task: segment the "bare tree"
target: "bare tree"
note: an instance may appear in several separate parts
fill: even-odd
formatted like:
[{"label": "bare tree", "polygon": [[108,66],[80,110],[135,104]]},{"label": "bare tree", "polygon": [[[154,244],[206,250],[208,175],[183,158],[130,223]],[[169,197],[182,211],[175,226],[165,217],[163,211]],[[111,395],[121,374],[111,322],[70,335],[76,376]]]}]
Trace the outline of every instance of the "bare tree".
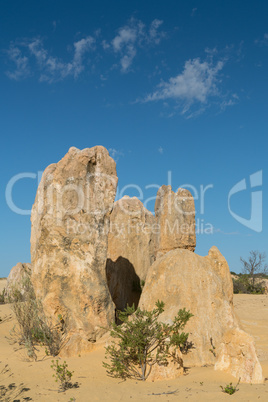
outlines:
[{"label": "bare tree", "polygon": [[250,255],[247,261],[240,257],[240,261],[242,262],[243,268],[242,267],[243,273],[244,273],[249,275],[252,280],[252,284],[254,288],[255,285],[255,281],[256,275],[261,274],[267,274],[268,272],[268,268],[266,263],[265,265],[266,254],[260,252],[256,250],[252,250],[251,252],[250,250]]}]

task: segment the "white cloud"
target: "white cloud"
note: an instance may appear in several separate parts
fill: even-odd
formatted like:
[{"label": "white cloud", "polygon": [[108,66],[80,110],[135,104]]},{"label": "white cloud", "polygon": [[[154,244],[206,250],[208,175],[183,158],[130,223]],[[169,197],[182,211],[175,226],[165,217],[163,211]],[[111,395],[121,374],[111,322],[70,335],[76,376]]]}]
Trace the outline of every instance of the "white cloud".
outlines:
[{"label": "white cloud", "polygon": [[44,49],[42,41],[40,39],[36,39],[28,44],[28,48],[32,56],[34,56],[41,72],[40,77],[40,82],[46,81],[50,83],[58,81],[66,77],[72,73],[73,68],[72,63],[64,63],[59,59],[55,57],[49,56],[48,51]]},{"label": "white cloud", "polygon": [[83,64],[83,57],[85,53],[89,51],[94,49],[95,40],[93,37],[89,36],[85,38],[84,38],[79,41],[74,43],[74,47],[75,51],[73,61],[73,67],[75,79],[83,70],[84,68]]},{"label": "white cloud", "polygon": [[[151,44],[159,44],[162,38],[165,37],[165,33],[163,31],[159,31],[159,27],[162,25],[163,21],[157,19],[153,20],[148,29],[147,33],[145,24],[141,21],[132,18],[128,24],[118,29],[118,33],[111,42],[111,46],[114,52],[120,55],[120,59],[121,71],[124,73],[128,72],[137,53],[137,48],[140,47]],[[103,45],[104,48],[108,48],[107,43],[105,41]]]},{"label": "white cloud", "polygon": [[15,63],[16,67],[16,68],[13,72],[9,71],[6,72],[6,74],[10,79],[19,80],[25,78],[30,75],[29,61],[27,56],[23,56],[21,51],[18,47],[14,47],[14,45],[11,45],[9,50],[7,52],[8,56],[11,61]]},{"label": "white cloud", "polygon": [[149,29],[149,35],[147,40],[150,42],[154,42],[155,44],[159,44],[160,40],[166,36],[166,33],[162,31],[159,31],[159,27],[163,24],[163,21],[161,20],[156,19],[152,21],[152,22]]},{"label": "white cloud", "polygon": [[119,29],[119,32],[117,36],[112,40],[112,44],[114,49],[116,52],[121,51],[124,45],[129,45],[129,43],[134,43],[136,40],[137,36],[137,32],[136,27],[133,28],[129,26],[125,26],[125,27]]},{"label": "white cloud", "polygon": [[18,79],[25,78],[29,73],[29,57],[22,54],[22,50],[29,52],[29,55],[34,57],[37,63],[40,73],[39,81],[46,81],[50,83],[58,81],[70,76],[77,78],[84,68],[83,62],[84,54],[94,49],[95,38],[89,36],[78,41],[73,44],[74,53],[73,58],[70,62],[64,62],[57,57],[52,57],[44,47],[41,39],[36,39],[26,42],[22,42],[16,47],[11,46],[8,51],[8,55],[11,61],[15,62],[17,69],[13,72],[6,72],[10,79]]},{"label": "white cloud", "polygon": [[164,150],[161,145],[158,149],[158,152],[161,154],[163,154]]},{"label": "white cloud", "polygon": [[126,72],[129,68],[131,65],[136,54],[136,50],[134,47],[134,46],[129,45],[127,51],[127,53],[122,57],[120,61],[123,73],[124,72]]},{"label": "white cloud", "polygon": [[102,44],[103,49],[106,50],[110,48],[110,44],[105,40],[102,40],[101,44]]},{"label": "white cloud", "polygon": [[[93,36],[87,36],[73,43],[72,48],[73,52],[73,56],[68,62],[57,56],[53,56],[44,45],[43,40],[39,38],[35,38],[26,40],[22,40],[14,45],[12,42],[7,53],[9,58],[15,65],[15,71],[6,71],[9,78],[18,80],[24,78],[30,74],[30,66],[33,71],[36,66],[39,73],[39,80],[51,83],[59,81],[69,76],[77,78],[85,68],[86,54],[95,49],[97,40],[99,46],[105,51],[111,51],[115,57],[119,58],[119,63],[112,65],[120,68],[123,73],[130,71],[133,61],[137,54],[138,49],[153,45],[158,45],[165,34],[160,28],[164,22],[155,18],[147,28],[143,22],[133,18],[124,26],[120,27],[112,40],[105,38],[101,38],[101,29],[95,30]],[[53,20],[52,25],[55,30],[57,26],[57,22]],[[96,57],[103,58],[100,54]]]},{"label": "white cloud", "polygon": [[[188,114],[188,118],[193,117],[203,112],[208,105],[208,100],[214,97],[222,98],[220,90],[221,79],[219,75],[224,65],[223,61],[219,61],[214,64],[210,59],[203,62],[198,58],[186,61],[182,72],[176,76],[171,78],[166,82],[161,82],[153,93],[146,96],[143,102],[147,102],[163,100],[164,101],[170,99],[176,101],[176,108],[180,108],[181,114]],[[193,112],[190,109],[193,104],[198,105],[199,109]],[[232,104],[229,101],[225,100],[225,106]],[[235,103],[234,96],[231,102]]]},{"label": "white cloud", "polygon": [[225,110],[227,108],[225,107],[236,105],[239,100],[239,99],[238,95],[234,93],[235,94],[232,94],[231,98],[223,100],[220,105],[221,110]]},{"label": "white cloud", "polygon": [[223,67],[223,62],[220,61],[214,66],[206,61],[201,63],[199,58],[186,61],[183,72],[175,77],[170,78],[168,82],[163,82],[158,85],[159,89],[153,93],[147,96],[146,101],[172,99],[181,99],[191,103],[197,101],[204,103],[206,102],[209,95],[215,95],[217,92],[217,77],[218,73]]},{"label": "white cloud", "polygon": [[210,48],[206,47],[205,50],[205,52],[211,56],[213,56],[217,54],[218,52],[217,48],[216,47],[212,48]]},{"label": "white cloud", "polygon": [[268,44],[268,33],[266,33],[264,34],[262,39],[257,39],[255,40],[255,44],[261,46],[267,46]]},{"label": "white cloud", "polygon": [[118,162],[120,156],[124,156],[124,153],[114,148],[109,148],[108,151],[109,151],[109,155],[116,161],[114,162]]}]

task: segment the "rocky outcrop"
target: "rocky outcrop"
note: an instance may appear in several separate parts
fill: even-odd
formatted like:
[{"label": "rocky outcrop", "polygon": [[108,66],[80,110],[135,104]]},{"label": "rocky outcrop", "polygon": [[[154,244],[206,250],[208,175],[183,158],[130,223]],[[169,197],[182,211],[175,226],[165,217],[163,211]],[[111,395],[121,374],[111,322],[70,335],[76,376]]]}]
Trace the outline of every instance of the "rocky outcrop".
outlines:
[{"label": "rocky outcrop", "polygon": [[145,286],[140,299],[140,307],[151,310],[158,299],[163,300],[165,304],[165,310],[161,316],[161,321],[168,322],[176,315],[179,309],[184,307],[194,315],[187,324],[185,331],[189,333],[189,341],[192,345],[187,354],[183,355],[184,366],[200,366],[214,364],[218,361],[216,368],[225,370],[246,382],[258,383],[262,381],[261,367],[256,355],[254,344],[252,338],[240,330],[233,308],[233,285],[227,262],[216,247],[212,247],[207,257],[202,257],[183,249],[176,249],[167,253],[155,261],[148,272]]},{"label": "rocky outcrop", "polygon": [[118,309],[123,310],[127,305],[131,305],[134,303],[137,307],[141,291],[141,284],[146,278],[148,270],[154,260],[155,246],[155,242],[154,227],[155,219],[151,212],[147,210],[139,199],[135,197],[131,198],[125,195],[121,200],[115,202],[110,221],[110,230],[108,240],[108,250],[106,270],[108,284],[114,303]]},{"label": "rocky outcrop", "polygon": [[215,370],[220,370],[225,371],[240,379],[241,382],[250,383],[262,383],[262,369],[257,356],[253,337],[237,327],[226,332],[223,337],[220,344],[217,359],[215,366]]},{"label": "rocky outcrop", "polygon": [[114,307],[107,284],[105,269],[107,254],[107,245],[110,215],[115,197],[117,184],[116,165],[106,149],[100,146],[82,150],[72,147],[61,161],[48,167],[43,174],[32,211],[31,219],[32,223],[31,242],[32,270],[32,282],[37,297],[41,300],[46,316],[56,321],[60,315],[65,327],[66,336],[62,354],[71,355],[78,353],[82,350],[89,350],[91,346],[105,331],[102,327],[107,327],[114,318]]},{"label": "rocky outcrop", "polygon": [[[48,167],[43,174],[32,211],[31,254],[33,264],[19,264],[11,270],[7,284],[7,291],[21,283],[26,275],[30,276],[36,296],[41,301],[45,314],[50,322],[60,322],[65,335],[61,354],[69,356],[92,349],[93,343],[99,340],[115,317],[115,308],[122,310],[133,303],[147,310],[153,309],[157,300],[164,300],[165,310],[161,317],[162,322],[170,322],[180,308],[185,308],[193,314],[185,329],[189,334],[188,353],[182,355],[177,351],[179,359],[175,362],[170,360],[167,366],[156,366],[152,369],[151,380],[177,377],[183,373],[183,367],[215,364],[215,370],[224,370],[245,382],[258,383],[262,381],[262,370],[256,354],[253,338],[240,329],[233,310],[233,286],[227,262],[216,247],[212,247],[205,258],[193,253],[196,245],[194,200],[189,191],[180,188],[175,194],[169,186],[162,186],[158,191],[155,206],[155,218],[137,198],[125,197],[114,204],[117,184],[116,165],[105,148],[98,146],[93,148],[81,150],[72,147],[61,161]],[[141,295],[141,284],[144,280],[145,285]]]},{"label": "rocky outcrop", "polygon": [[189,191],[185,189],[179,188],[177,193],[172,192],[171,186],[163,186],[158,190],[155,205],[155,215],[159,230],[159,233],[157,237],[156,254],[157,258],[172,250],[179,248],[186,249],[194,251],[196,246],[195,223],[195,209],[193,197]]},{"label": "rocky outcrop", "polygon": [[15,291],[20,293],[23,298],[25,291],[26,284],[25,281],[29,279],[31,275],[31,264],[29,263],[21,263],[19,262],[12,268],[7,279],[7,283],[6,285],[4,297],[5,297],[5,301],[8,302],[13,300],[12,296]]}]

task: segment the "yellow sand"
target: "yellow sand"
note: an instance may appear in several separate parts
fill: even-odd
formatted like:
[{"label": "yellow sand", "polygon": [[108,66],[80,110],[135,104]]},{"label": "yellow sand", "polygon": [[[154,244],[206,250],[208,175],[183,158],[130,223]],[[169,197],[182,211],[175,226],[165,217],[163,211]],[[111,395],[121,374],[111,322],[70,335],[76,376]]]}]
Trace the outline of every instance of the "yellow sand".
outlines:
[{"label": "yellow sand", "polygon": [[[104,357],[104,351],[102,347],[85,356],[66,359],[70,369],[74,371],[73,381],[79,382],[79,388],[70,389],[63,393],[58,393],[58,386],[52,376],[53,372],[50,366],[52,358],[45,356],[44,350],[40,349],[37,362],[29,361],[24,349],[16,350],[18,345],[11,345],[7,338],[15,322],[14,318],[8,319],[11,312],[9,305],[0,305],[0,317],[4,321],[0,321],[0,371],[7,365],[8,372],[0,375],[0,385],[14,384],[14,388],[9,391],[10,400],[19,399],[30,397],[34,401],[70,401],[72,397],[76,401],[175,401],[183,400],[196,401],[219,401],[223,400],[242,401],[268,401],[268,380],[261,385],[239,384],[239,391],[232,396],[222,393],[220,386],[231,382],[236,383],[236,379],[222,372],[216,371],[211,367],[194,368],[189,370],[187,374],[175,380],[153,382],[145,382],[130,380],[122,381],[108,377],[102,365]],[[264,377],[268,377],[268,295],[234,295],[235,310],[245,330],[254,336],[259,356],[263,369]],[[15,396],[21,388],[27,388],[19,397]],[[0,292],[6,281],[0,280]],[[175,391],[176,393],[168,394]]]}]

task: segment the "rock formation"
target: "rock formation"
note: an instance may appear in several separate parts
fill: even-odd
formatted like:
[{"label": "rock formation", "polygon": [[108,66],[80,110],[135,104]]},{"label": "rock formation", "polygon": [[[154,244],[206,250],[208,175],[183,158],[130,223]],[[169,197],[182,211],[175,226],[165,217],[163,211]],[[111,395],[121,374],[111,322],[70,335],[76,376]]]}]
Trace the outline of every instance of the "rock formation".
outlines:
[{"label": "rock formation", "polygon": [[15,290],[19,292],[23,297],[24,291],[25,293],[24,285],[24,281],[31,276],[31,264],[29,263],[21,263],[19,262],[12,268],[7,279],[7,282],[5,290],[5,295],[4,295],[6,302],[12,301],[12,294]]},{"label": "rock formation", "polygon": [[43,174],[32,211],[31,255],[32,259],[32,281],[36,295],[41,300],[46,315],[56,321],[60,317],[65,322],[66,336],[62,354],[69,355],[76,354],[83,350],[89,350],[91,346],[106,330],[102,327],[107,327],[114,318],[114,307],[107,284],[105,269],[107,254],[107,244],[110,215],[115,197],[117,184],[116,165],[104,147],[97,146],[92,148],[82,150],[72,147],[61,161],[48,167]]},{"label": "rock formation", "polygon": [[155,205],[155,215],[159,230],[159,234],[157,237],[156,256],[157,258],[174,249],[178,248],[187,249],[194,252],[196,246],[195,223],[195,211],[194,200],[191,194],[188,190],[180,188],[178,189],[177,193],[172,192],[171,186],[163,186],[158,190]]},{"label": "rock formation", "polygon": [[[240,328],[233,311],[233,286],[227,262],[216,247],[212,247],[205,258],[193,253],[196,245],[194,200],[189,191],[180,188],[175,195],[170,186],[162,186],[157,193],[154,217],[137,198],[125,197],[114,204],[117,184],[116,165],[105,148],[97,146],[90,149],[79,150],[73,146],[59,163],[50,165],[43,174],[32,211],[31,254],[32,258],[31,279],[37,298],[41,300],[46,316],[56,323],[59,319],[64,326],[65,334],[61,355],[74,355],[92,348],[92,343],[98,340],[115,317],[115,308],[122,309],[133,302],[148,310],[153,309],[158,299],[165,301],[165,310],[160,319],[168,322],[184,307],[193,314],[185,329],[189,334],[189,352],[182,355],[183,366],[200,366],[215,363],[215,369],[227,371],[244,382],[258,383],[262,381],[262,370],[256,354],[253,339]],[[182,374],[182,367],[169,360],[168,366],[154,366],[151,379],[172,378]],[[12,270],[8,279],[8,288],[19,282],[30,269],[29,264],[18,264]],[[141,295],[141,281],[146,281]]]},{"label": "rock formation", "polygon": [[220,344],[215,366],[215,370],[222,370],[227,372],[240,379],[241,382],[250,383],[262,383],[262,369],[256,354],[254,341],[252,337],[238,327],[234,327],[225,333]]},{"label": "rock formation", "polygon": [[233,289],[231,277],[227,262],[216,247],[212,247],[207,257],[201,257],[187,250],[177,248],[157,259],[150,268],[147,277],[145,286],[140,299],[140,307],[150,310],[159,298],[165,302],[165,310],[160,319],[167,322],[175,316],[179,309],[184,307],[195,315],[189,321],[185,329],[189,334],[189,342],[193,343],[187,354],[183,355],[184,366],[200,366],[217,363],[215,369],[223,369],[246,382],[258,383],[262,381],[262,371],[256,353],[252,338],[240,329],[233,310]]},{"label": "rock formation", "polygon": [[108,284],[114,303],[118,309],[122,310],[128,305],[132,306],[133,302],[137,307],[141,291],[141,284],[146,278],[148,270],[154,260],[155,246],[153,227],[155,220],[154,216],[143,206],[142,202],[135,197],[131,198],[125,195],[120,201],[115,202],[110,221],[110,230],[108,240],[108,250],[106,270]]}]

